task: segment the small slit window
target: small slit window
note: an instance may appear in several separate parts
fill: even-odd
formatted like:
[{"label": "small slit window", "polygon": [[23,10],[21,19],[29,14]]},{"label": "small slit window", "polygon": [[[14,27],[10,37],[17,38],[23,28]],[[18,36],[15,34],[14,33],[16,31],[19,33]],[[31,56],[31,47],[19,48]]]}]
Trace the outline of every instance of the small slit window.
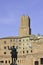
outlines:
[{"label": "small slit window", "polygon": [[25,51],[22,52],[25,53]]},{"label": "small slit window", "polygon": [[6,54],[6,52],[3,53]]},{"label": "small slit window", "polygon": [[10,64],[10,59],[9,62]]},{"label": "small slit window", "polygon": [[7,65],[7,60],[5,62]]},{"label": "small slit window", "polygon": [[28,49],[27,52],[28,54]]}]

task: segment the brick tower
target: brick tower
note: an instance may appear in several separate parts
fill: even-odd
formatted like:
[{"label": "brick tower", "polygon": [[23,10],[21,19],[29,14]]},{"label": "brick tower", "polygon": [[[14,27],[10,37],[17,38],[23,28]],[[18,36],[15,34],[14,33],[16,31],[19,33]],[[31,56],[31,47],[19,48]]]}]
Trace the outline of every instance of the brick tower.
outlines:
[{"label": "brick tower", "polygon": [[31,31],[30,24],[30,20],[29,16],[21,16],[20,21],[20,27],[19,32],[19,36],[26,36],[31,35]]}]

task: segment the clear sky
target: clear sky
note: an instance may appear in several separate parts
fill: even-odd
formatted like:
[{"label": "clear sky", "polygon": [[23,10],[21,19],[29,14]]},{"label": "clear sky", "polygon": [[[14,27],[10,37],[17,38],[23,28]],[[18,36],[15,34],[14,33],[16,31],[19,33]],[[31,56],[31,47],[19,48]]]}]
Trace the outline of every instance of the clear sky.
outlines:
[{"label": "clear sky", "polygon": [[29,16],[31,20],[31,24],[32,34],[38,34],[38,33],[42,35],[43,35],[43,0],[0,0],[0,37],[13,36],[17,36],[18,34],[18,32],[20,24],[20,16],[23,15],[28,15]]}]

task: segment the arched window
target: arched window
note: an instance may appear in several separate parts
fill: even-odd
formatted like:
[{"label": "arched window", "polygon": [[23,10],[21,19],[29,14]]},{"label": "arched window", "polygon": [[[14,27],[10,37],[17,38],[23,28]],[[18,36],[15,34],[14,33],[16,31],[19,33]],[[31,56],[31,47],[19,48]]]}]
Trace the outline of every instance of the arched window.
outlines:
[{"label": "arched window", "polygon": [[7,65],[7,60],[5,62]]},{"label": "arched window", "polygon": [[28,54],[28,49],[27,52]]}]

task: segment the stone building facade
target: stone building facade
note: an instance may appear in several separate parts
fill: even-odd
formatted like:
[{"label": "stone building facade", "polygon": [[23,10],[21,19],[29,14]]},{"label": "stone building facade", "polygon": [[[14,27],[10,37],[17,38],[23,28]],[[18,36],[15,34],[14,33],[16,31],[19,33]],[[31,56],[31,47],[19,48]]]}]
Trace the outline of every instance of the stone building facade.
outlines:
[{"label": "stone building facade", "polygon": [[17,48],[17,53],[18,51],[17,58],[17,62],[16,60],[17,65],[43,65],[43,36],[36,35],[32,35],[31,32],[30,24],[30,20],[29,16],[21,16],[20,23],[19,36],[13,37],[8,37],[0,38],[0,65],[10,65],[12,61],[11,60],[11,51],[8,49],[12,46],[15,46],[13,47]]}]

